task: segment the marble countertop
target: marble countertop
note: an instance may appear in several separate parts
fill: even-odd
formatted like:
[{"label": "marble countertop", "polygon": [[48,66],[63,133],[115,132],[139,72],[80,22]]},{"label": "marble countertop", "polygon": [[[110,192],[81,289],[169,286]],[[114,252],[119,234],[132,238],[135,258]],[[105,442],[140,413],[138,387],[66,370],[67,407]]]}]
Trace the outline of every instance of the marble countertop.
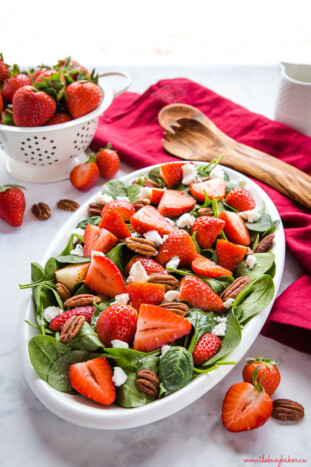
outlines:
[{"label": "marble countertop", "polygon": [[[20,314],[29,296],[28,291],[20,292],[17,283],[26,283],[29,277],[30,261],[40,262],[45,246],[51,241],[55,233],[67,219],[69,214],[55,209],[56,202],[63,198],[75,199],[81,204],[99,189],[101,182],[88,193],[79,193],[66,181],[53,184],[41,185],[25,183],[27,204],[23,227],[15,229],[0,221],[2,324],[0,346],[0,465],[6,467],[30,466],[35,467],[73,466],[86,467],[143,466],[154,467],[241,466],[253,459],[260,464],[283,458],[299,459],[305,465],[311,465],[310,383],[311,377],[310,357],[269,339],[259,336],[249,351],[248,356],[264,355],[279,361],[282,380],[274,398],[288,398],[299,401],[306,409],[306,417],[296,424],[282,423],[272,419],[262,428],[247,433],[231,434],[223,428],[220,420],[221,406],[225,394],[230,385],[240,381],[243,362],[239,363],[225,379],[202,398],[176,414],[153,424],[129,430],[109,431],[92,430],[73,425],[55,416],[38,401],[24,380],[19,359],[17,335]],[[159,79],[183,76],[199,82],[255,111],[271,117],[278,84],[278,67],[251,67],[207,66],[203,67],[125,67],[133,79],[132,91],[141,92]],[[287,253],[285,270],[280,292],[301,274],[300,268],[292,257]],[[53,216],[46,222],[38,222],[30,211],[32,204],[40,201],[47,202],[53,210]],[[2,156],[0,162],[0,184],[20,182],[7,174]],[[122,163],[118,176],[128,173],[133,169]]]}]

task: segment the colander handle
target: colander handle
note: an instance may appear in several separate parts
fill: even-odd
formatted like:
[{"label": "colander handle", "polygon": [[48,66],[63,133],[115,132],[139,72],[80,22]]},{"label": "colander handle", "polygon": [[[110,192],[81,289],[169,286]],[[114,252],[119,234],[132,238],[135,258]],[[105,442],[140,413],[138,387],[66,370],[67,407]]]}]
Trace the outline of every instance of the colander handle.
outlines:
[{"label": "colander handle", "polygon": [[129,75],[127,73],[118,71],[110,71],[112,72],[107,72],[99,74],[99,78],[101,78],[109,76],[116,75],[124,77],[126,80],[126,84],[125,82],[124,86],[119,89],[115,90],[113,90],[114,97],[115,97],[121,94],[127,90],[131,83],[131,79]]}]

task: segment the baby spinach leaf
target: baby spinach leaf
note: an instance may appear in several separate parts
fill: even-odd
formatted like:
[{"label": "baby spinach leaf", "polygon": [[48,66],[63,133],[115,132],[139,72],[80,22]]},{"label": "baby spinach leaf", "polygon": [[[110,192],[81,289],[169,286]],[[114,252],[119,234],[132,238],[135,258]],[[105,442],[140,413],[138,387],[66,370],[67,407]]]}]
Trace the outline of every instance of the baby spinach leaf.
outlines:
[{"label": "baby spinach leaf", "polygon": [[58,306],[58,304],[54,294],[51,288],[46,287],[46,283],[44,282],[38,286],[33,289],[33,296],[35,301],[36,307],[36,318],[37,322],[40,327],[41,333],[44,333],[44,328],[46,327],[46,323],[43,316],[44,309],[50,306]]},{"label": "baby spinach leaf", "polygon": [[69,344],[70,347],[74,349],[84,350],[88,352],[92,352],[98,349],[104,349],[103,345],[99,339],[94,329],[86,322],[84,322],[80,329],[79,333],[75,336]]},{"label": "baby spinach leaf", "polygon": [[161,186],[159,187],[163,187],[164,185],[162,178],[160,176],[160,167],[156,167],[149,172],[148,177],[148,178],[157,183]]},{"label": "baby spinach leaf", "polygon": [[228,204],[227,204],[225,200],[223,199],[221,202],[222,204],[227,210],[238,213],[239,211],[234,208]]},{"label": "baby spinach leaf", "polygon": [[92,328],[92,329],[96,330],[96,324],[99,317],[103,310],[107,308],[109,305],[108,303],[102,302],[97,305],[96,304],[95,310],[91,318],[91,320],[90,324]]},{"label": "baby spinach leaf", "polygon": [[50,386],[59,391],[72,394],[76,392],[75,391],[70,382],[69,375],[69,369],[71,365],[81,362],[86,361],[92,358],[86,351],[80,350],[74,350],[63,354],[50,366],[47,377],[47,382]]},{"label": "baby spinach leaf", "polygon": [[57,271],[58,267],[58,265],[56,259],[53,257],[47,261],[47,262],[44,269],[44,279],[49,281],[50,280],[54,280],[55,278],[55,272]]},{"label": "baby spinach leaf", "polygon": [[191,237],[195,245],[197,253],[200,254],[201,252],[201,250],[196,239],[197,233],[197,231],[195,231],[192,235]]},{"label": "baby spinach leaf", "polygon": [[140,407],[149,403],[155,399],[139,391],[136,385],[136,381],[137,377],[136,373],[127,371],[124,372],[127,374],[127,379],[123,385],[121,385],[118,391],[118,404],[122,407],[127,408],[131,408]]},{"label": "baby spinach leaf", "polygon": [[144,361],[148,361],[149,366],[152,359],[159,360],[160,351],[156,351],[148,353],[140,352],[132,349],[122,348],[105,348],[103,355],[107,358],[113,359],[116,365],[120,367],[125,371],[136,372],[139,368],[143,368]]},{"label": "baby spinach leaf", "polygon": [[271,226],[266,231],[261,234],[261,239],[262,239],[268,235],[273,234],[277,227],[280,223],[280,221],[278,220],[274,220],[276,221],[273,221]]},{"label": "baby spinach leaf", "polygon": [[248,268],[245,260],[238,264],[235,271],[237,277],[243,276],[247,276],[254,279],[262,275],[267,273],[274,263],[275,257],[274,253],[255,253],[254,255],[257,260],[257,264],[254,265],[253,269]]},{"label": "baby spinach leaf", "polygon": [[[98,226],[101,220],[101,217],[99,216],[92,216],[82,221],[77,224],[76,228],[81,228],[85,229],[88,224],[92,224],[93,225]],[[72,249],[71,247],[69,251]]]},{"label": "baby spinach leaf", "polygon": [[137,199],[142,187],[138,184],[132,184],[127,187],[127,195],[129,199],[129,202],[132,203],[137,200]]},{"label": "baby spinach leaf", "polygon": [[270,304],[274,294],[274,284],[271,276],[266,274],[250,282],[239,294],[233,303],[232,308],[240,323],[244,323],[256,314],[260,312]]},{"label": "baby spinach leaf", "polygon": [[228,173],[224,171],[224,178],[225,182],[230,182],[230,178],[228,174],[226,174]]},{"label": "baby spinach leaf", "polygon": [[115,179],[107,182],[103,185],[102,190],[102,195],[106,194],[110,196],[114,199],[115,199],[119,196],[126,196],[128,195],[126,186],[125,185],[122,181]]},{"label": "baby spinach leaf", "polygon": [[274,278],[276,271],[276,264],[274,261],[271,267],[266,273],[267,274],[270,276],[272,277],[270,278]]},{"label": "baby spinach leaf", "polygon": [[71,291],[72,293],[72,295],[89,294],[93,294],[93,293],[84,283],[84,281],[81,281],[74,286]]},{"label": "baby spinach leaf", "polygon": [[81,264],[90,262],[90,258],[86,257],[82,257],[77,255],[72,255],[68,254],[70,255],[60,255],[55,257],[56,261],[60,263],[69,264]]},{"label": "baby spinach leaf", "polygon": [[253,223],[245,222],[246,227],[251,231],[258,232],[263,232],[270,228],[272,224],[271,216],[267,213],[263,213],[258,221]]},{"label": "baby spinach leaf", "polygon": [[45,287],[46,288],[52,292],[54,296],[57,303],[57,306],[64,310],[64,305],[62,300],[56,289],[50,285],[49,286],[46,282]]},{"label": "baby spinach leaf", "polygon": [[211,332],[216,325],[214,318],[219,315],[213,312],[205,312],[199,309],[194,308],[190,308],[187,316],[186,317],[190,322],[194,328],[197,336],[197,341],[205,332]]},{"label": "baby spinach leaf", "polygon": [[219,360],[227,355],[240,343],[241,339],[241,327],[238,320],[235,315],[231,307],[227,317],[227,323],[226,332],[219,350],[212,358],[202,365],[204,367],[208,367],[215,364]]},{"label": "baby spinach leaf", "polygon": [[123,260],[124,262],[124,256],[123,251],[126,247],[125,243],[120,243],[107,253],[106,256],[107,257],[115,264],[122,273],[124,273],[124,265]]},{"label": "baby spinach leaf", "polygon": [[168,267],[167,270],[176,274],[184,276],[191,275],[199,278],[204,282],[210,286],[214,292],[218,294],[222,292],[228,285],[234,281],[234,278],[231,276],[222,276],[217,279],[208,278],[204,276],[198,275],[189,270],[184,268],[178,269]]},{"label": "baby spinach leaf", "polygon": [[31,263],[31,278],[32,282],[38,282],[44,279],[44,270],[40,264],[33,262],[35,263]]},{"label": "baby spinach leaf", "polygon": [[66,256],[70,254],[70,251],[74,248],[73,244],[75,235],[73,234],[72,233],[67,244],[63,251],[62,251],[58,257],[62,256]]},{"label": "baby spinach leaf", "polygon": [[169,349],[160,359],[159,374],[161,382],[167,392],[172,393],[184,387],[191,381],[193,372],[193,362],[192,355],[184,347],[174,346]]},{"label": "baby spinach leaf", "polygon": [[34,369],[40,378],[47,381],[47,379],[50,367],[55,363],[55,361],[63,355],[69,352],[70,349],[65,345],[56,340],[54,337],[43,335],[36,335],[29,341],[28,345],[28,349],[30,361]]}]

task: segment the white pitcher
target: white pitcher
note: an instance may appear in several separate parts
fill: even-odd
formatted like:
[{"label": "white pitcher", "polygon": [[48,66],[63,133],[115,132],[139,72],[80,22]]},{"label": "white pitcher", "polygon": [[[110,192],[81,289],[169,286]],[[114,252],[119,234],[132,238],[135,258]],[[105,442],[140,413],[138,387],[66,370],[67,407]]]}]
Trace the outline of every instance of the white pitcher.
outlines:
[{"label": "white pitcher", "polygon": [[281,80],[275,108],[275,119],[280,122],[292,127],[297,130],[311,137],[311,65],[294,64],[282,62],[280,63],[281,71]]}]

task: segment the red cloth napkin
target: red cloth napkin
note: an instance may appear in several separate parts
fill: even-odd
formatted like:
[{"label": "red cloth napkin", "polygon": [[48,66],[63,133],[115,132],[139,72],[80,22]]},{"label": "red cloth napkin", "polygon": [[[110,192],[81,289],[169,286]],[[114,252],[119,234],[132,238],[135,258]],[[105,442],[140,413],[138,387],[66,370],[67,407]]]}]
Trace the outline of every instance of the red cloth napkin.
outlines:
[{"label": "red cloth napkin", "polygon": [[[144,94],[126,93],[118,97],[100,120],[92,145],[95,150],[105,146],[109,141],[118,150],[122,160],[136,168],[140,168],[158,163],[176,160],[176,158],[167,154],[160,143],[164,133],[157,120],[158,112],[167,104],[181,102],[195,106],[212,119],[219,128],[235,140],[263,151],[299,168],[311,175],[311,139],[284,125],[251,112],[246,109],[206,88],[186,79],[162,80],[149,88]],[[267,336],[301,351],[311,353],[311,280],[309,276],[311,272],[311,216],[309,211],[263,183],[257,182],[273,200],[281,216],[285,230],[287,248],[291,251],[306,273],[283,292],[275,302],[262,333]]]}]

